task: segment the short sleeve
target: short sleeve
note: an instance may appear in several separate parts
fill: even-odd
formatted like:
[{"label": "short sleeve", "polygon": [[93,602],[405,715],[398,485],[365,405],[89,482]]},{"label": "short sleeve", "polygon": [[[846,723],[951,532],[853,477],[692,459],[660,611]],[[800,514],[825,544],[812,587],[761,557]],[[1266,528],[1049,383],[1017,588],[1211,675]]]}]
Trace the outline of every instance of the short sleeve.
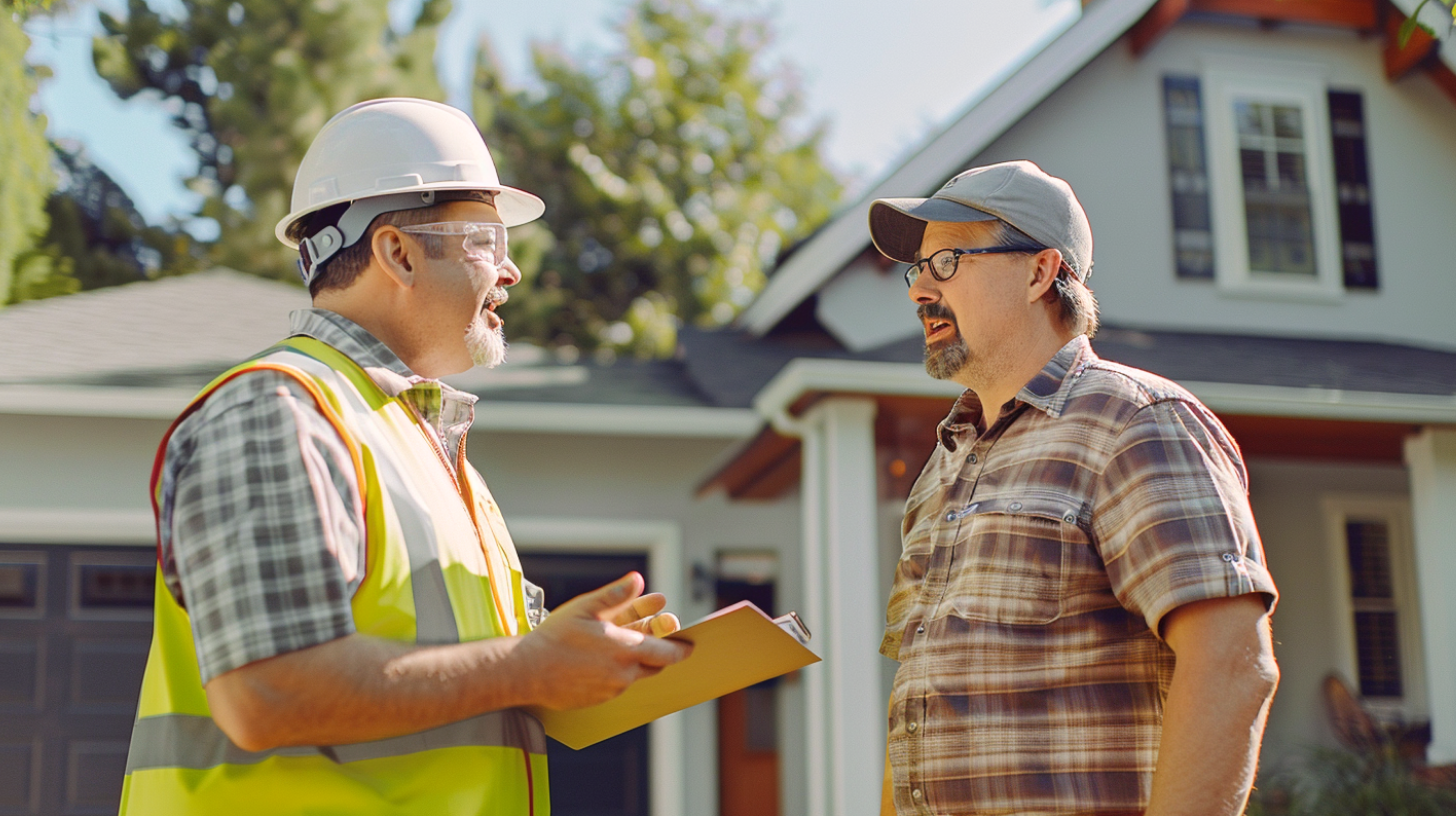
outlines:
[{"label": "short sleeve", "polygon": [[1261,592],[1271,610],[1277,598],[1248,499],[1247,476],[1237,445],[1214,416],[1196,401],[1175,399],[1157,402],[1141,409],[1121,431],[1095,489],[1092,527],[1096,546],[1106,566],[1113,591],[1123,606],[1143,618],[1158,636],[1164,615],[1181,605],[1197,601]]},{"label": "short sleeve", "polygon": [[188,609],[203,682],[252,662],[330,641],[354,632],[350,597],[363,576],[364,534],[356,472],[345,444],[299,384],[278,371],[249,372],[219,388],[174,434],[168,445],[163,488],[163,573],[174,596]]}]

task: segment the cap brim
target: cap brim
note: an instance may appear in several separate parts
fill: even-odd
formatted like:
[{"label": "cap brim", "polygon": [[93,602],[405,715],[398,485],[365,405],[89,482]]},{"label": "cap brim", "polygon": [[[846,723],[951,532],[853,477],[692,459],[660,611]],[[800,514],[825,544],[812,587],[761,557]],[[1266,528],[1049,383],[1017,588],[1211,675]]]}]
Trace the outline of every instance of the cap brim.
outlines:
[{"label": "cap brim", "polygon": [[996,216],[956,202],[938,198],[895,198],[875,200],[872,204],[869,215],[869,224],[872,241],[878,250],[887,257],[902,263],[912,263],[920,248],[926,224],[932,222],[967,223],[994,220]]}]

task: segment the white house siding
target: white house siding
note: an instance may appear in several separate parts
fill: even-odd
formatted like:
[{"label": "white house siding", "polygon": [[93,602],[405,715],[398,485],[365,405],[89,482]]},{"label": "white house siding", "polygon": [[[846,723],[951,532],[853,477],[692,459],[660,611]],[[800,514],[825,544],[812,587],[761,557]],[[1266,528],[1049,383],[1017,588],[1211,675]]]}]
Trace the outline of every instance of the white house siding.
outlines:
[{"label": "white house siding", "polygon": [[[33,540],[32,527],[50,517],[57,523],[56,529],[69,528],[91,540],[75,540],[67,543],[149,543],[152,539],[146,523],[151,513],[147,489],[155,449],[168,423],[158,420],[0,415],[0,518],[12,523],[0,531],[0,543],[28,543],[14,540],[17,535]],[[121,519],[119,524],[88,529],[86,518]]]},{"label": "white house siding", "polygon": [[[1456,218],[1456,157],[1450,150],[1450,134],[1456,133],[1456,104],[1422,74],[1391,84],[1381,70],[1381,38],[1362,38],[1349,31],[1309,27],[1266,30],[1189,21],[1176,25],[1148,54],[1134,59],[1125,42],[1118,42],[979,155],[970,164],[1025,158],[1070,181],[1089,214],[1095,237],[1095,269],[1091,282],[1107,322],[1128,327],[1393,341],[1449,349],[1456,348],[1456,322],[1450,319],[1448,303],[1456,302],[1456,278],[1444,240]],[[1176,280],[1173,273],[1172,225],[1165,151],[1161,79],[1166,74],[1199,75],[1204,55],[1217,53],[1316,65],[1323,70],[1329,88],[1359,90],[1364,99],[1380,279],[1379,292],[1351,292],[1333,304],[1229,296],[1209,282]]]}]

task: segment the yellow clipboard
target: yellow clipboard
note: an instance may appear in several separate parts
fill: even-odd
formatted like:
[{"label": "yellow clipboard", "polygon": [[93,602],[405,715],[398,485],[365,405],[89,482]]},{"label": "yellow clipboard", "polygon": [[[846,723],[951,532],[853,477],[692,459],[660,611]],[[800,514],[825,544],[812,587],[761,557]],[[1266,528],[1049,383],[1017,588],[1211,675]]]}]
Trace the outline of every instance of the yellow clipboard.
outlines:
[{"label": "yellow clipboard", "polygon": [[669,714],[821,661],[807,646],[810,634],[793,612],[776,619],[768,616],[748,600],[728,606],[669,637],[694,643],[693,655],[653,676],[637,681],[618,697],[598,705],[567,711],[553,711],[534,706],[526,710],[541,721],[548,735],[571,748],[581,749]]}]

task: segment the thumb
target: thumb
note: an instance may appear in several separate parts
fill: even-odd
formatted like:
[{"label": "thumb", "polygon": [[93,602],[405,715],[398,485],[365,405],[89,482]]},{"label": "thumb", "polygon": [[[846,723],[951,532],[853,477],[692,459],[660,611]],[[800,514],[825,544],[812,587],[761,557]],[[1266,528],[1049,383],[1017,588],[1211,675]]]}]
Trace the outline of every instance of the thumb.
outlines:
[{"label": "thumb", "polygon": [[580,613],[605,621],[612,621],[640,596],[645,586],[645,581],[639,573],[634,571],[613,582],[583,595],[577,599],[581,605]]}]

